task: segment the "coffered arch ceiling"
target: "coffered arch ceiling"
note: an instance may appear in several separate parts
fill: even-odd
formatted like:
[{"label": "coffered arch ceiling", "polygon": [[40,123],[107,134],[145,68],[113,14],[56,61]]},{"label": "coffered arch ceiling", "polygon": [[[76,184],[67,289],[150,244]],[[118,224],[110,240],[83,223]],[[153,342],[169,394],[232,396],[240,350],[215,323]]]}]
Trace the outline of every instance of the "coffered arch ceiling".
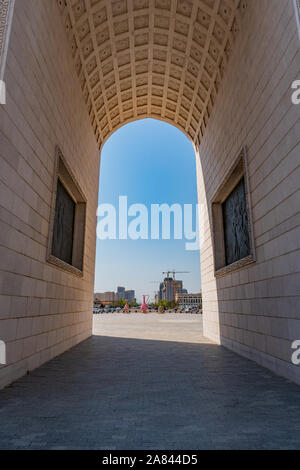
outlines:
[{"label": "coffered arch ceiling", "polygon": [[67,34],[69,38],[75,66],[99,146],[118,128],[131,121],[147,117],[154,117],[171,123],[183,131],[195,144],[199,144],[211,112],[237,36],[241,28],[241,21],[249,0],[57,0]]}]

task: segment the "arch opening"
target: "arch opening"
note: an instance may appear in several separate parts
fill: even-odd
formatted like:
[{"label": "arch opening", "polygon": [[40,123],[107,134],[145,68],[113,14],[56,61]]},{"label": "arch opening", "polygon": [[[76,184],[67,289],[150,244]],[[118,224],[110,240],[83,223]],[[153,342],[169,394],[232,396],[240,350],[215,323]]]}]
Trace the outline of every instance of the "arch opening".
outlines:
[{"label": "arch opening", "polygon": [[[183,277],[189,292],[199,293],[201,288],[200,271],[200,258],[196,235],[197,197],[196,163],[194,147],[186,136],[174,126],[156,119],[144,119],[125,125],[109,138],[102,149],[99,191],[98,226],[98,236],[96,262],[95,292],[101,297],[99,293],[110,292],[118,281],[120,285],[131,284],[137,292],[137,300],[141,301],[143,291],[147,290],[154,302],[154,287],[158,289],[162,276],[162,272],[170,269],[189,272]],[[107,220],[110,205],[116,216],[116,224]],[[102,220],[113,226],[100,225]],[[188,238],[193,230],[194,239]],[[157,219],[158,206],[161,211]],[[127,222],[124,228],[124,216]],[[187,220],[191,214],[192,220]],[[153,285],[156,279],[157,286]]]}]

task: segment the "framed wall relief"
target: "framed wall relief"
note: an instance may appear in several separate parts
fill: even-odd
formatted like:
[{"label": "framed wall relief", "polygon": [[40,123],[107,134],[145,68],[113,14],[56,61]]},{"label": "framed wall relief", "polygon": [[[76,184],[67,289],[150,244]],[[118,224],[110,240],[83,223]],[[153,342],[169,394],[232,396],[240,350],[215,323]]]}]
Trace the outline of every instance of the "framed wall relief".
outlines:
[{"label": "framed wall relief", "polygon": [[244,148],[233,165],[221,186],[214,197],[211,204],[211,210],[214,246],[214,259],[215,273],[216,277],[225,275],[227,273],[241,268],[256,261],[251,204],[247,163],[247,155],[246,148]]},{"label": "framed wall relief", "polygon": [[54,175],[53,193],[51,211],[48,245],[47,261],[55,265],[60,268],[79,276],[83,276],[85,234],[86,220],[86,200],[79,186],[71,172],[58,146],[56,149],[56,159]]}]

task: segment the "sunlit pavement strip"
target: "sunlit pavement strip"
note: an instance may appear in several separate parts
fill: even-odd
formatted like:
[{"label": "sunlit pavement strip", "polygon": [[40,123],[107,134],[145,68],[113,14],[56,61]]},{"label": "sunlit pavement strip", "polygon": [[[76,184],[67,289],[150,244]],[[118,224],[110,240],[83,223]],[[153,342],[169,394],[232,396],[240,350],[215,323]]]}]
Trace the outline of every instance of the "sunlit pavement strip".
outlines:
[{"label": "sunlit pavement strip", "polygon": [[101,315],[95,316],[94,327],[94,334],[104,336],[125,338],[182,342],[198,343],[211,343],[211,341],[203,337],[202,332],[202,315],[180,314],[163,314],[151,313],[147,314],[133,313],[129,315],[123,314],[117,314]]},{"label": "sunlit pavement strip", "polygon": [[300,448],[300,388],[245,359],[203,338],[202,333],[201,317],[194,315],[120,315],[99,315],[95,317],[95,336],[37,370],[0,393],[0,449],[236,449]]}]

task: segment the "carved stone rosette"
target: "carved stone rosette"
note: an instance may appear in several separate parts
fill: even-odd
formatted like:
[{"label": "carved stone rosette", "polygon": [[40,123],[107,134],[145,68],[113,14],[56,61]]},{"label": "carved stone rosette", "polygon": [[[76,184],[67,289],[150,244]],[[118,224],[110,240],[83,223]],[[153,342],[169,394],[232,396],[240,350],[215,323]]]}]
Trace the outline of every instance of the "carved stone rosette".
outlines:
[{"label": "carved stone rosette", "polygon": [[3,80],[6,59],[8,46],[9,37],[14,8],[15,0],[0,0],[0,80]]}]

